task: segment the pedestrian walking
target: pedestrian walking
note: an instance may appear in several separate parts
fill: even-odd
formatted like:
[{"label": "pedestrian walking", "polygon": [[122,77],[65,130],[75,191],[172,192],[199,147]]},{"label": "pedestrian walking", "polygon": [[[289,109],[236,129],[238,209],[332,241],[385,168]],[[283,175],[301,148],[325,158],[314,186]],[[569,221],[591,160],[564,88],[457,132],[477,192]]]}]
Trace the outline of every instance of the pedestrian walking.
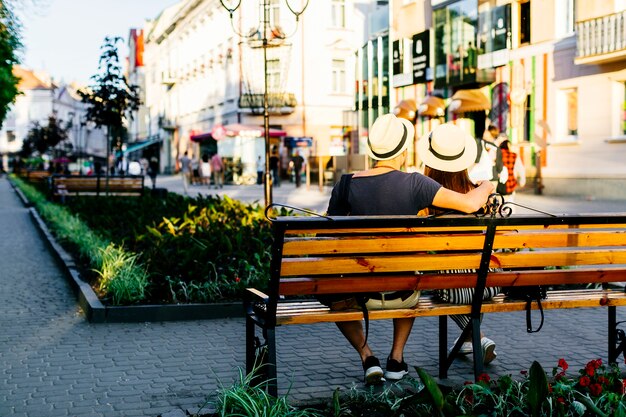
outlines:
[{"label": "pedestrian walking", "polygon": [[181,173],[183,182],[183,186],[185,195],[188,195],[188,190],[190,179],[191,181],[192,169],[191,161],[186,150],[183,155],[180,159],[181,169]]},{"label": "pedestrian walking", "polygon": [[150,178],[152,185],[152,189],[155,189],[156,185],[156,179],[158,172],[159,168],[159,164],[158,160],[156,156],[152,156],[149,161],[148,168],[148,174]]},{"label": "pedestrian walking", "polygon": [[223,188],[223,176],[224,164],[221,157],[217,152],[211,158],[210,162],[211,168],[214,184],[216,189]]},{"label": "pedestrian walking", "polygon": [[513,202],[516,189],[519,187],[524,187],[526,182],[525,168],[519,156],[510,150],[509,146],[510,142],[505,136],[501,141],[499,147],[502,153],[502,163],[507,172],[508,176],[507,180],[504,182],[499,182],[497,187],[496,192],[504,196],[505,201],[509,202]]},{"label": "pedestrian walking", "polygon": [[256,164],[257,178],[257,184],[259,185],[263,183],[263,175],[265,170],[265,166],[264,162],[261,157],[262,156],[258,156]]},{"label": "pedestrian walking", "polygon": [[272,173],[272,177],[273,185],[276,187],[280,187],[280,173],[279,171],[280,159],[276,151],[270,157],[269,166],[270,164],[270,169]]},{"label": "pedestrian walking", "polygon": [[211,179],[212,173],[210,161],[209,157],[207,153],[202,154],[202,161],[200,167],[200,173],[202,180],[203,184],[206,184],[210,190],[211,183]]},{"label": "pedestrian walking", "polygon": [[305,163],[304,159],[300,154],[298,150],[296,150],[294,156],[292,160],[295,179],[296,188],[299,188],[301,185],[301,177],[302,169]]}]

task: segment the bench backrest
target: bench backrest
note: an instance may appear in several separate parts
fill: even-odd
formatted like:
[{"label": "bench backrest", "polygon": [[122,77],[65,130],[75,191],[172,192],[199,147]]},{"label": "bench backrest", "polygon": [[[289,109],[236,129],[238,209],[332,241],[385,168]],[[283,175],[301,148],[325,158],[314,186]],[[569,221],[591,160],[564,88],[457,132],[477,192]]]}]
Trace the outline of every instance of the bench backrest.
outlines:
[{"label": "bench backrest", "polygon": [[[94,193],[98,194],[106,192],[106,177],[90,176],[53,176],[51,185],[54,193],[58,193],[61,189],[63,193],[73,194],[88,193]],[[144,176],[124,176],[122,177],[114,176],[108,178],[108,187],[109,191],[118,194],[122,193],[137,194],[142,194],[144,187]]]},{"label": "bench backrest", "polygon": [[435,218],[421,218],[413,216],[389,217],[336,217],[331,220],[299,217],[279,217],[274,223],[275,237],[269,297],[338,293],[471,287],[606,282],[626,280],[626,215],[564,216],[559,217],[537,216],[502,218],[477,218],[470,216]]}]

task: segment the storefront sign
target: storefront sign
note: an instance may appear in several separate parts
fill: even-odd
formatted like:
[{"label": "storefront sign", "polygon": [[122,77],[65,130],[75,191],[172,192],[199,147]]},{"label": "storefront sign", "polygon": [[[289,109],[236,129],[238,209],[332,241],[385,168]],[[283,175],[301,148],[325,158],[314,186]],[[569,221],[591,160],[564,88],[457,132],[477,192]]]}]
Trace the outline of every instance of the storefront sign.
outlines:
[{"label": "storefront sign", "polygon": [[424,31],[413,36],[412,41],[412,60],[413,84],[425,83],[432,80],[432,69],[430,65],[430,31]]},{"label": "storefront sign", "polygon": [[413,84],[411,61],[411,40],[405,38],[393,41],[392,48],[393,53],[392,57],[393,73],[392,83],[394,87],[399,87]]},{"label": "storefront sign", "polygon": [[479,52],[478,61],[478,68],[491,68],[508,64],[509,58],[509,51],[511,47],[511,21],[510,14],[511,8],[510,3],[502,6],[494,8],[480,14],[479,19],[478,48]]}]

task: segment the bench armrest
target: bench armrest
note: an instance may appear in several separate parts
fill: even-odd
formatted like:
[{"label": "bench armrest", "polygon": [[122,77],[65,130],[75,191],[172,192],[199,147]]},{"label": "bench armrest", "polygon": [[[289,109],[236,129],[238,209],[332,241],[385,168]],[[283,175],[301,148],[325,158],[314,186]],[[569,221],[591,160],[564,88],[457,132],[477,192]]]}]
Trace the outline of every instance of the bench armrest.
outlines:
[{"label": "bench armrest", "polygon": [[246,298],[250,301],[254,300],[254,298],[259,298],[263,303],[267,303],[269,300],[269,296],[261,291],[256,289],[257,288],[247,288],[246,291]]}]

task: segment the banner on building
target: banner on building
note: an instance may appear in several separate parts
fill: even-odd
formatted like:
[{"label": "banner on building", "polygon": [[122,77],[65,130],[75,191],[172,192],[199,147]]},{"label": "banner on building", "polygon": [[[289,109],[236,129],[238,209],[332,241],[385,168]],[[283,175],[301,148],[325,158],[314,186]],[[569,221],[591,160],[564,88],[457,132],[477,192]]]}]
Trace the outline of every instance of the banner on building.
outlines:
[{"label": "banner on building", "polygon": [[412,40],[412,66],[413,84],[425,83],[433,79],[432,69],[430,65],[431,59],[430,43],[431,31],[429,30],[413,35]]}]

